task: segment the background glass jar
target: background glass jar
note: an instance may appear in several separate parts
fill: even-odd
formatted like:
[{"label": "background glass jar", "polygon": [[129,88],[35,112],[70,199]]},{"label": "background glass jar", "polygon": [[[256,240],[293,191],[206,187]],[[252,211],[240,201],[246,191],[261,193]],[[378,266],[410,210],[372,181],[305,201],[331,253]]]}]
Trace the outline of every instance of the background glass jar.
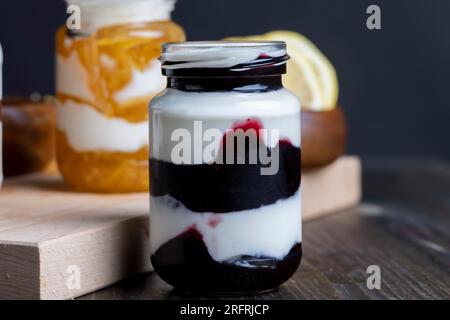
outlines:
[{"label": "background glass jar", "polygon": [[2,149],[3,151],[2,143],[3,139],[2,134],[3,130],[2,125],[1,108],[1,104],[3,91],[2,72],[3,57],[3,53],[2,48],[0,43],[0,188],[1,188],[3,180],[3,174],[2,155]]},{"label": "background glass jar", "polygon": [[170,14],[173,9],[174,1],[168,0],[67,0],[68,4],[78,5],[81,11],[81,30],[68,30],[65,25],[60,27],[56,35],[56,55],[57,65],[56,92],[58,100],[57,133],[57,156],[59,168],[66,182],[77,190],[93,192],[131,192],[148,190],[148,121],[147,106],[151,98],[165,86],[165,79],[161,76],[158,58],[161,44],[168,41],[184,40],[184,31],[170,20]]},{"label": "background glass jar", "polygon": [[301,247],[300,154],[300,105],[298,99],[282,86],[281,75],[286,72],[286,47],[284,42],[187,42],[164,45],[161,57],[163,72],[168,78],[168,88],[151,101],[150,110],[150,221],[151,259],[156,272],[168,283],[182,291],[215,294],[240,294],[275,289],[291,277],[299,265],[302,251]]}]

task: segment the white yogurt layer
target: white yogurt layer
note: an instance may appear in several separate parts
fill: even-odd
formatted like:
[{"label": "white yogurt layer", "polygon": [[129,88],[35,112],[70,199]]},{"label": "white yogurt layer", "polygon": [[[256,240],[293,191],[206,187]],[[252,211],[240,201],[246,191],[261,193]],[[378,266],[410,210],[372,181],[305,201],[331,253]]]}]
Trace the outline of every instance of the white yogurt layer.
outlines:
[{"label": "white yogurt layer", "polygon": [[144,1],[138,0],[98,0],[94,1],[90,0],[66,0],[69,6],[73,4],[80,7],[81,15],[81,33],[91,34],[100,28],[108,26],[133,23],[138,23],[152,21],[169,20],[172,9],[173,11],[175,0],[148,0]]},{"label": "white yogurt layer", "polygon": [[[66,58],[61,55],[57,55],[57,65],[56,86],[57,92],[63,94],[83,100],[90,103],[94,103],[94,97],[88,85],[88,75],[84,67],[80,62],[77,52],[74,51]],[[130,81],[125,87],[114,94],[114,100],[118,103],[124,103],[131,99],[142,98],[152,96],[158,93],[164,89],[166,84],[166,80],[161,74],[161,64],[156,58],[149,63],[147,68],[142,71],[135,69],[132,70],[132,77]],[[107,68],[115,68],[115,60],[106,55],[100,55],[100,62]]]},{"label": "white yogurt layer", "polygon": [[68,142],[72,149],[78,152],[101,151],[134,152],[148,145],[148,121],[132,123],[120,118],[109,118],[95,109],[90,105],[78,103],[72,100],[67,100],[57,106],[57,128],[66,135]]},{"label": "white yogurt layer", "polygon": [[166,84],[166,79],[161,74],[161,66],[160,61],[156,59],[151,61],[149,65],[146,69],[142,71],[133,69],[132,74],[132,79],[126,86],[126,87],[119,91],[114,94],[114,98],[116,102],[120,103],[124,103],[128,100],[141,97],[145,97],[149,96],[154,95],[160,92],[165,88]]},{"label": "white yogurt layer", "polygon": [[300,190],[288,199],[280,200],[273,204],[264,206],[254,209],[222,214],[206,213],[196,213],[186,208],[174,199],[168,196],[155,197],[151,196],[150,205],[150,228],[151,252],[155,253],[162,245],[194,226],[201,234],[209,253],[214,260],[220,262],[240,255],[265,256],[283,259],[294,245],[302,241],[301,220],[301,199]]},{"label": "white yogurt layer", "polygon": [[[202,120],[202,132],[210,129],[217,129],[224,133],[236,123],[241,123],[247,119],[252,118],[258,119],[267,131],[278,130],[279,139],[287,139],[296,147],[300,147],[301,143],[300,136],[300,104],[298,98],[287,90],[283,89],[261,93],[217,92],[187,92],[174,89],[167,89],[152,100],[150,112],[151,123],[150,134],[155,138],[151,140],[150,151],[153,158],[171,162],[171,152],[178,141],[171,141],[172,134],[176,129],[183,128],[189,131],[194,141],[194,121]],[[272,148],[276,146],[278,140],[269,139],[265,144]],[[208,163],[208,159],[203,160]]]},{"label": "white yogurt layer", "polygon": [[66,58],[61,55],[57,54],[56,68],[57,72],[56,77],[56,91],[59,93],[78,98],[88,102],[93,102],[94,98],[92,93],[88,86],[88,75],[84,67],[80,62],[77,52],[74,51]]}]

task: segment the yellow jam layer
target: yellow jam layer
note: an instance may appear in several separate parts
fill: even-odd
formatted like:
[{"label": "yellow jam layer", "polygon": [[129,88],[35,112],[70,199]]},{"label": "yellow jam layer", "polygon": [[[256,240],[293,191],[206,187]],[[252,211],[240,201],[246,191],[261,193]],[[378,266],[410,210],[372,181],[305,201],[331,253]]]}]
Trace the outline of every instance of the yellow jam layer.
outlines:
[{"label": "yellow jam layer", "polygon": [[[145,86],[142,80],[136,84],[136,76],[155,67],[163,42],[181,41],[185,39],[184,31],[172,21],[160,21],[136,24],[121,25],[102,28],[92,35],[71,37],[67,33],[66,26],[59,28],[56,35],[56,52],[62,63],[76,57],[75,63],[81,66],[86,77],[82,79],[64,77],[69,80],[69,89],[72,82],[77,86],[77,81],[84,81],[83,86],[88,88],[88,94],[92,99],[88,101],[85,97],[57,91],[56,95],[60,103],[70,99],[84,105],[88,105],[109,118],[119,118],[134,123],[148,120],[148,103],[157,92],[145,95],[132,95],[136,86]],[[67,183],[79,191],[112,193],[119,192],[135,192],[148,190],[148,150],[147,146],[133,152],[120,152],[112,150],[84,151],[76,151],[70,146],[64,133],[57,131],[57,157],[59,169]],[[118,94],[131,87],[124,99],[117,99]],[[148,88],[153,88],[156,84],[148,83]],[[83,123],[79,130],[83,130]]]},{"label": "yellow jam layer", "polygon": [[65,134],[57,130],[57,156],[59,169],[67,183],[76,190],[86,192],[113,193],[121,193],[147,191],[149,187],[148,162],[148,148],[144,147],[134,153],[108,152],[101,151],[97,152],[77,152],[72,149],[68,143]]},{"label": "yellow jam layer", "polygon": [[[144,71],[159,57],[162,43],[173,41],[181,41],[185,39],[183,30],[173,22],[165,21],[123,25],[103,28],[92,35],[83,37],[71,37],[67,35],[67,30],[65,26],[60,27],[56,36],[56,53],[64,58],[68,58],[72,53],[76,52],[79,61],[87,75],[87,86],[95,101],[79,101],[92,104],[100,112],[110,117],[119,117],[134,122],[144,121],[147,117],[148,102],[157,92],[145,97],[135,97],[124,102],[119,102],[113,97],[133,81],[133,71]],[[70,96],[75,100],[84,100],[76,96]],[[57,92],[58,97],[65,94]]]}]

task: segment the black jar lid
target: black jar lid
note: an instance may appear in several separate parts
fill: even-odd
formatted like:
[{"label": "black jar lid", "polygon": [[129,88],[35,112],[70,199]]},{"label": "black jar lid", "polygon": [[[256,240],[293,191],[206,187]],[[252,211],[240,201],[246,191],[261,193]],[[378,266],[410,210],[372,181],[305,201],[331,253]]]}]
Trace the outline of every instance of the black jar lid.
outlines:
[{"label": "black jar lid", "polygon": [[215,77],[238,76],[267,76],[280,75],[286,73],[286,62],[289,58],[286,49],[286,43],[281,41],[204,41],[200,42],[195,41],[191,42],[172,42],[163,44],[160,60],[162,65],[162,71],[163,75],[175,77]]}]

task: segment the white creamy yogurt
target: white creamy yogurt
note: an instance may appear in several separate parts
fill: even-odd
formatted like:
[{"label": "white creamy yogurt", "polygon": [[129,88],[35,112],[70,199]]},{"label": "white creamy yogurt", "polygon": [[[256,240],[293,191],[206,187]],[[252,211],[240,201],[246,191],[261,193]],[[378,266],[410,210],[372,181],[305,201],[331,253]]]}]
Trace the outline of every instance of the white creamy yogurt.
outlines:
[{"label": "white creamy yogurt", "polygon": [[[88,75],[84,67],[80,62],[77,52],[73,51],[67,58],[57,54],[57,64],[56,87],[57,92],[92,103],[94,102],[94,97],[88,85]],[[118,103],[124,103],[132,99],[150,96],[154,95],[163,90],[166,84],[166,80],[161,74],[161,66],[159,61],[156,59],[149,63],[148,68],[142,71],[135,69],[132,70],[132,76],[131,80],[125,87],[114,94],[114,100]],[[101,62],[106,68],[115,68],[115,61],[105,54],[99,57]]]},{"label": "white creamy yogurt", "polygon": [[102,65],[104,67],[108,69],[112,69],[116,67],[117,64],[115,60],[108,55],[106,54],[101,54],[100,57],[100,62]]},{"label": "white creamy yogurt", "polygon": [[148,121],[132,123],[120,118],[109,118],[95,109],[90,105],[78,103],[72,100],[67,100],[57,106],[57,127],[66,135],[68,142],[72,149],[78,152],[97,151],[135,152],[148,145]]},{"label": "white creamy yogurt", "polygon": [[166,84],[166,80],[161,74],[161,66],[160,61],[156,59],[151,61],[147,69],[141,71],[133,68],[132,74],[132,78],[130,82],[122,89],[114,94],[114,98],[116,102],[120,103],[124,103],[128,100],[141,97],[145,97],[157,94],[165,88]]},{"label": "white creamy yogurt", "polygon": [[164,33],[161,31],[143,30],[133,30],[128,33],[130,37],[146,38],[151,39],[160,38],[164,36]]},{"label": "white creamy yogurt", "polygon": [[87,34],[91,34],[100,28],[115,25],[146,22],[153,21],[170,20],[170,14],[174,7],[175,0],[66,0],[68,5],[76,5],[80,8],[81,14],[81,32]]},{"label": "white creamy yogurt", "polygon": [[80,62],[77,52],[75,50],[66,58],[59,54],[57,56],[57,64],[56,68],[57,72],[56,77],[56,91],[59,93],[78,98],[91,103],[94,101],[94,97],[88,85],[88,75],[84,67]]},{"label": "white creamy yogurt", "polygon": [[[298,98],[287,90],[283,89],[261,93],[217,92],[187,92],[174,89],[167,89],[152,100],[150,115],[153,119],[149,134],[159,138],[151,140],[155,142],[150,147],[152,158],[171,162],[171,152],[178,141],[171,141],[172,133],[177,129],[182,128],[187,129],[194,138],[194,121],[201,120],[203,133],[208,129],[218,129],[224,133],[228,129],[232,128],[235,123],[241,123],[250,118],[255,118],[261,121],[264,129],[269,130],[278,130],[280,139],[288,139],[296,147],[301,147],[299,115],[300,111],[300,104]],[[273,149],[279,141],[270,139],[265,143]],[[212,159],[204,159],[204,162],[209,163]]]},{"label": "white creamy yogurt", "polygon": [[194,226],[201,234],[209,253],[214,260],[220,262],[240,255],[265,256],[283,259],[294,245],[302,241],[301,224],[301,199],[300,190],[297,193],[287,199],[280,200],[273,204],[253,209],[221,214],[205,213],[199,213],[191,211],[169,196],[151,197],[150,208],[151,221],[150,226],[151,252],[155,253],[162,245]]}]

